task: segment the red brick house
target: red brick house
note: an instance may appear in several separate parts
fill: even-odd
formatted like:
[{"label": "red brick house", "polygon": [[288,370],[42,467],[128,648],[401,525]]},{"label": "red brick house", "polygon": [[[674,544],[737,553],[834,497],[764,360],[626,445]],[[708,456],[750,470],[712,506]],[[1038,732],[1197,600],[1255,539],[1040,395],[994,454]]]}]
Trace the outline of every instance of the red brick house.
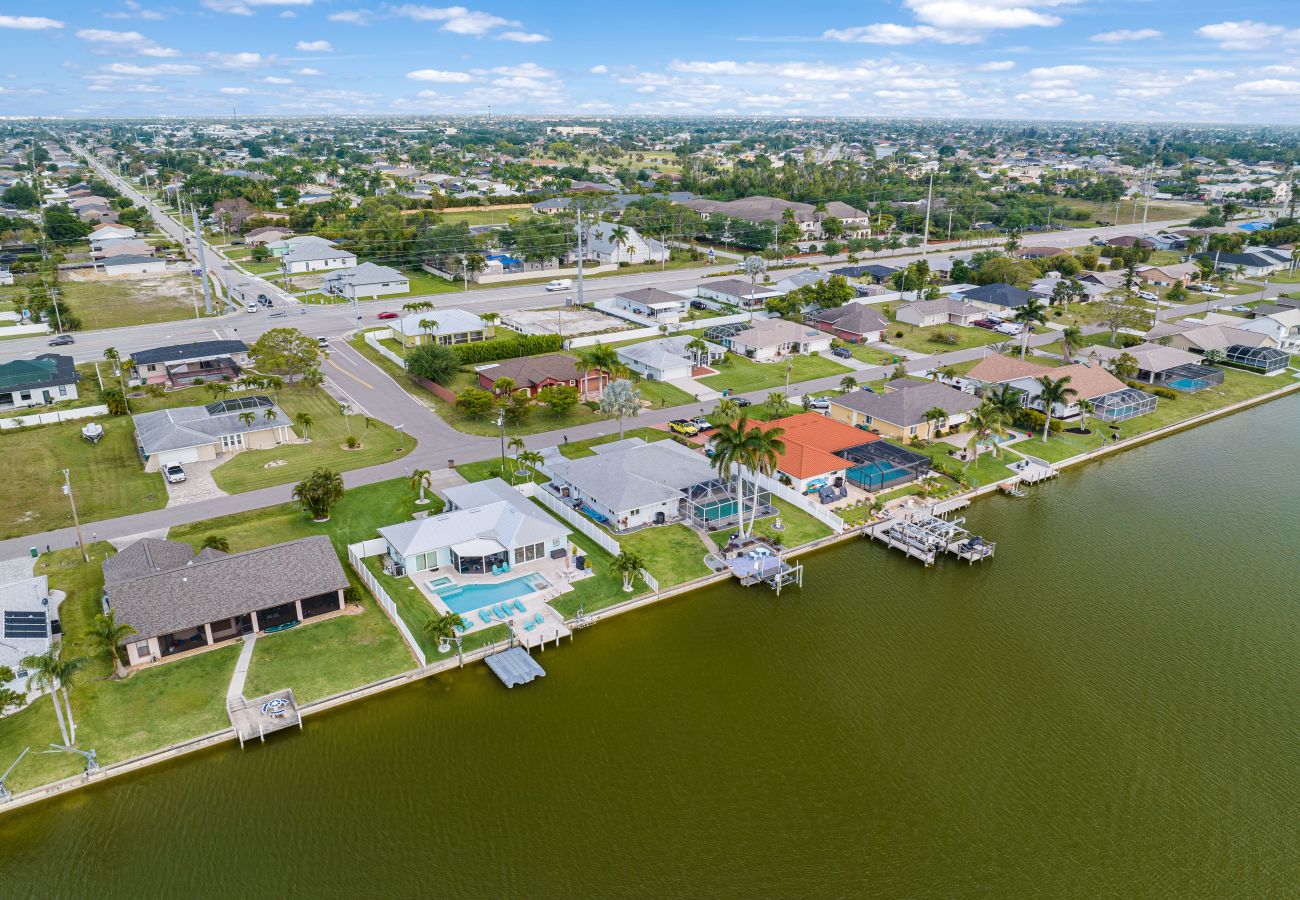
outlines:
[{"label": "red brick house", "polygon": [[542,388],[555,385],[565,385],[575,387],[583,399],[599,399],[610,380],[609,373],[594,368],[584,374],[577,360],[565,354],[556,353],[537,356],[501,360],[477,368],[479,387],[490,391],[497,380],[507,378],[513,381],[517,389],[527,389],[530,395],[535,397]]}]

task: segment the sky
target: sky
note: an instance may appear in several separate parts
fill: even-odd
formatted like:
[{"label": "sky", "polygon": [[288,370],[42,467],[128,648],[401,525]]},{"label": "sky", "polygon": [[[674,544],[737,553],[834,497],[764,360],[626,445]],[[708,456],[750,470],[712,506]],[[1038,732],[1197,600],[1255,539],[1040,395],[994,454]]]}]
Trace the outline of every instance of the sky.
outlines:
[{"label": "sky", "polygon": [[56,3],[0,3],[0,115],[116,116],[197,115],[463,114],[626,115],[861,116],[1300,124],[1300,4],[1295,0],[1260,0],[1239,6],[1206,0],[859,0],[855,2],[680,2],[621,5],[582,0],[490,1],[468,6],[305,0],[62,0]]}]

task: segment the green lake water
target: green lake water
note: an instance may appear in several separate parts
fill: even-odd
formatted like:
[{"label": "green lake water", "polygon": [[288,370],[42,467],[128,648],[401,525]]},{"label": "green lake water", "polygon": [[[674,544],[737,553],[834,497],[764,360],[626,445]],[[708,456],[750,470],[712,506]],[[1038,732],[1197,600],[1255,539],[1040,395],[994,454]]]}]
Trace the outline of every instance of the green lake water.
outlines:
[{"label": "green lake water", "polygon": [[305,728],[243,751],[228,745],[0,818],[0,895],[84,897],[192,896],[671,897],[1292,897],[1300,895],[1300,473],[1300,397],[1285,399],[1070,472],[1021,499],[983,499],[966,512],[973,529],[998,543],[996,560],[972,567],[950,560],[930,570],[874,543],[854,541],[809,558],[803,592],[720,587],[604,622],[540,657],[548,677],[508,692],[481,664],[308,720]]}]

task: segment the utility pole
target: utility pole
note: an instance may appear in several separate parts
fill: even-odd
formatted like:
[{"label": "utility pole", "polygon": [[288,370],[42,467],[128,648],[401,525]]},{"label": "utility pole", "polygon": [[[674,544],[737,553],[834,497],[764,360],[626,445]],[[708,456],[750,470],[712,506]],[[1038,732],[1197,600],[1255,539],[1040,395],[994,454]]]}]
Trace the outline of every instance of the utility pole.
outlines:
[{"label": "utility pole", "polygon": [[354,312],[357,326],[358,334],[361,332],[362,328],[361,314],[358,301],[356,294],[356,287],[355,283],[352,279],[348,279],[345,283],[346,287],[350,294],[350,298]]},{"label": "utility pole", "polygon": [[213,311],[212,305],[211,288],[208,279],[208,275],[199,222],[197,206],[191,203],[191,208],[195,245],[195,253],[200,266],[204,291],[205,315],[212,315]]},{"label": "utility pole", "polygon": [[928,242],[933,194],[933,187],[934,171],[930,172],[925,221],[922,248],[922,259],[925,260],[928,253]]},{"label": "utility pole", "polygon": [[65,483],[63,487],[63,492],[68,498],[70,503],[78,544],[82,554],[84,563],[90,561],[89,560],[82,534],[72,489],[70,483],[70,470],[65,468],[63,472],[65,479]]},{"label": "utility pole", "polygon": [[584,282],[583,278],[584,268],[583,233],[583,214],[580,206],[575,202],[575,206],[577,213],[576,225],[577,231],[577,273],[578,277],[577,298],[577,306],[582,307],[584,303]]}]

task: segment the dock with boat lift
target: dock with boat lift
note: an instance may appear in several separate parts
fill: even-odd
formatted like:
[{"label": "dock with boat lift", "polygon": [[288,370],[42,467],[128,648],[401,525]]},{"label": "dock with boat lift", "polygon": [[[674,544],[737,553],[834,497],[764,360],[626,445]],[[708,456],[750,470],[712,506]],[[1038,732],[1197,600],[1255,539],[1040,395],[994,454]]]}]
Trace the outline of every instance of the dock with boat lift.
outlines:
[{"label": "dock with boat lift", "polygon": [[993,557],[997,545],[971,533],[964,527],[965,518],[944,519],[930,508],[916,509],[902,509],[888,515],[882,520],[864,527],[861,534],[901,551],[928,566],[934,565],[941,554],[948,553],[971,564]]},{"label": "dock with boat lift", "polygon": [[756,584],[765,583],[773,587],[779,597],[782,588],[791,585],[803,587],[803,566],[801,562],[791,566],[776,555],[753,555],[747,554],[738,556],[728,561],[727,565],[733,576],[737,578],[742,586],[748,587]]}]

